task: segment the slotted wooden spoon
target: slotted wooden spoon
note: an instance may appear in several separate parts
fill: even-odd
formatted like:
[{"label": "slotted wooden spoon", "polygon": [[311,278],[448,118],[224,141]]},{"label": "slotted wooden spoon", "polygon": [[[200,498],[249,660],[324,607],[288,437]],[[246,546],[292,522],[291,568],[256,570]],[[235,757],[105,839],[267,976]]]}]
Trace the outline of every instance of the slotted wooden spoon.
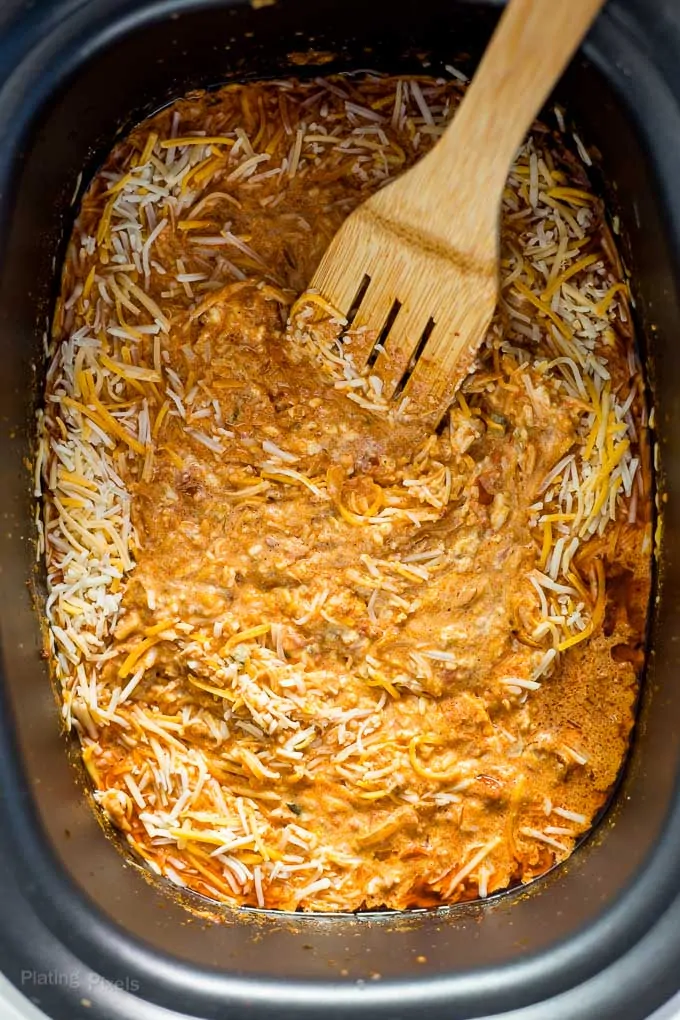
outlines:
[{"label": "slotted wooden spoon", "polygon": [[434,148],[407,172],[369,198],[341,225],[310,284],[345,317],[355,308],[350,326],[368,328],[352,339],[351,352],[358,371],[372,363],[372,372],[382,380],[384,397],[409,397],[409,411],[438,418],[444,413],[456,389],[469,370],[491,320],[499,292],[499,225],[502,194],[511,164],[534,119],[605,0],[510,0],[456,115]]}]

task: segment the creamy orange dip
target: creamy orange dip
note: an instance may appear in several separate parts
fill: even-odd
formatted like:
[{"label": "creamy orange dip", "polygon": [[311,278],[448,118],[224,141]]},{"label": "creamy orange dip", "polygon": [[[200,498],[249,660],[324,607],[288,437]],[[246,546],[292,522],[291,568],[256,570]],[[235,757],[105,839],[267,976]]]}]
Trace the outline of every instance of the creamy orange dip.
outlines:
[{"label": "creamy orange dip", "polygon": [[517,158],[504,197],[501,303],[476,365],[437,432],[429,431],[403,402],[385,405],[377,378],[352,367],[352,332],[313,294],[299,299],[335,229],[359,201],[417,159],[440,133],[465,87],[458,80],[366,76],[237,85],[189,96],[141,124],[116,147],[86,192],[73,232],[54,321],[36,477],[44,495],[41,539],[48,570],[48,645],[67,726],[78,733],[98,806],[154,871],[213,900],[293,910],[407,909],[481,897],[531,879],[567,857],[604,805],[624,759],[634,716],[650,582],[650,484],[642,376],[634,351],[626,284],[600,201],[566,142],[539,124]]}]

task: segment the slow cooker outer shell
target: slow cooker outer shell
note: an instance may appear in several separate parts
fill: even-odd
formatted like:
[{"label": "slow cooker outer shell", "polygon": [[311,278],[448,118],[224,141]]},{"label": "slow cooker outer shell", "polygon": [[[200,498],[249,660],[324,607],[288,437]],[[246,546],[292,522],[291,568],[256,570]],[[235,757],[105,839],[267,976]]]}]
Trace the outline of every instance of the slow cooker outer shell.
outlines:
[{"label": "slow cooker outer shell", "polygon": [[[221,922],[189,915],[159,884],[147,882],[102,834],[87,801],[71,748],[58,734],[58,713],[40,654],[41,637],[27,582],[33,576],[32,507],[25,464],[33,442],[35,401],[40,385],[41,336],[54,294],[55,268],[72,215],[69,205],[81,169],[90,175],[118,132],[177,93],[228,78],[296,73],[285,55],[310,49],[335,55],[322,71],[368,67],[391,71],[415,69],[425,53],[436,71],[462,53],[478,54],[497,13],[482,3],[429,0],[398,14],[388,1],[283,0],[263,9],[216,0],[42,0],[4,0],[0,12],[0,392],[0,625],[2,682],[0,689],[0,962],[9,978],[53,1017],[159,1018],[170,1015],[212,1017],[350,1017],[480,1017],[501,1014],[514,1020],[639,1020],[671,995],[680,983],[680,773],[678,643],[677,509],[671,499],[665,509],[660,581],[642,711],[629,767],[605,823],[568,863],[526,891],[484,905],[408,916],[308,917],[225,912]],[[602,151],[601,169],[627,236],[639,319],[651,341],[647,354],[655,391],[664,492],[675,492],[678,468],[680,362],[674,349],[679,299],[680,205],[673,190],[680,159],[680,8],[662,0],[612,0],[586,44],[590,63],[577,59],[560,89],[586,138]]]}]

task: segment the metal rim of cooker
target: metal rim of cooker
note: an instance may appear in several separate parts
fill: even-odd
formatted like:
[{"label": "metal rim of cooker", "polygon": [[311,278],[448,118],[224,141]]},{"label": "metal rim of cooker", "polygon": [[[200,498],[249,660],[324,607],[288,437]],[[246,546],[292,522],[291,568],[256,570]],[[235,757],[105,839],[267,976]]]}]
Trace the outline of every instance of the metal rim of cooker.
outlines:
[{"label": "metal rim of cooker", "polygon": [[[21,988],[24,973],[44,973],[44,982],[30,982],[30,997],[56,1017],[124,1017],[153,1020],[161,1015],[259,1017],[273,1010],[282,1018],[312,1016],[413,1017],[425,1009],[434,1018],[503,1015],[508,1020],[564,1020],[618,1017],[639,1020],[671,996],[680,984],[680,799],[677,794],[662,835],[640,875],[588,930],[542,953],[508,965],[404,981],[346,982],[336,979],[308,982],[245,976],[190,965],[160,953],[135,939],[93,907],[67,876],[43,836],[12,724],[12,711],[2,683],[0,699],[0,965]],[[9,193],[25,127],[74,67],[91,58],[111,40],[136,26],[198,7],[218,7],[219,0],[40,0],[36,4],[5,0],[0,15],[0,258],[8,212],[1,204]],[[672,192],[680,157],[680,5],[672,0],[613,0],[586,43],[585,54],[626,98],[649,149],[668,223],[673,271],[680,256],[680,203]],[[655,135],[663,138],[663,146],[650,144]],[[25,89],[27,68],[32,88]],[[142,984],[145,998],[134,994]],[[2,633],[5,646],[13,635]],[[0,319],[1,331],[12,327]],[[73,976],[60,983],[59,974]]]}]

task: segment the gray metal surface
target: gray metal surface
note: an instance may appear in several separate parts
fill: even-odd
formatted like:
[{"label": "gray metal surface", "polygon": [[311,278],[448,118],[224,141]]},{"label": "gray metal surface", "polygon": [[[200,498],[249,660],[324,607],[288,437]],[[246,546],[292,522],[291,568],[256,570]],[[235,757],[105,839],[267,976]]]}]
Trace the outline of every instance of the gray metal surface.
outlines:
[{"label": "gray metal surface", "polygon": [[[4,976],[0,973],[0,1020],[48,1020],[45,1014],[15,988]],[[649,1017],[649,1020],[680,1020],[680,993]],[[168,1011],[168,1020],[179,1015]]]}]

